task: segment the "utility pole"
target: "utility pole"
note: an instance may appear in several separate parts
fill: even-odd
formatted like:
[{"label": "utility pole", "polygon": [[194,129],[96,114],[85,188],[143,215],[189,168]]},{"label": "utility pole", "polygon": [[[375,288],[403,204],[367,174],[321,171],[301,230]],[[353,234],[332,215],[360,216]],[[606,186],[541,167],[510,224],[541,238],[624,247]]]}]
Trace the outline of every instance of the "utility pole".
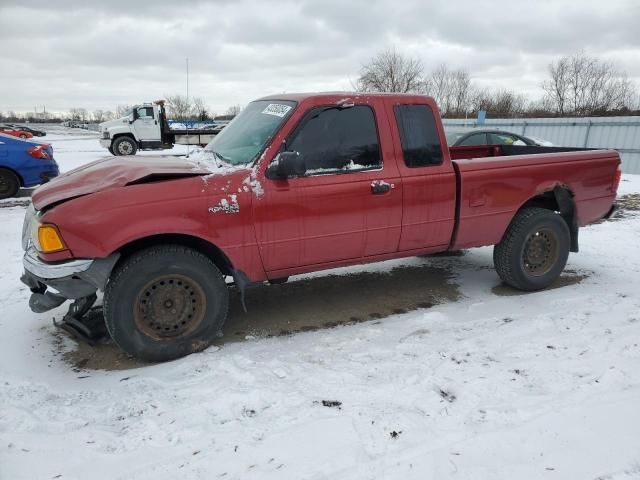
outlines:
[{"label": "utility pole", "polygon": [[[189,59],[190,58],[186,57],[186,103],[188,109],[189,101]],[[189,128],[189,123],[185,123],[186,130],[187,134],[187,153],[186,157],[189,158],[190,152]]]}]

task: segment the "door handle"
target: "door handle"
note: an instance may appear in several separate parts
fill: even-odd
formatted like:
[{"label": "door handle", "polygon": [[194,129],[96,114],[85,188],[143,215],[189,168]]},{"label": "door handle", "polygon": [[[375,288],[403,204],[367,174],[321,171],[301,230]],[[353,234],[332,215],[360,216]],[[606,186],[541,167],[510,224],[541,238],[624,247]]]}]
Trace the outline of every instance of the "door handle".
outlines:
[{"label": "door handle", "polygon": [[384,194],[389,192],[394,186],[393,184],[390,184],[384,181],[375,181],[371,183],[371,190],[372,194]]}]

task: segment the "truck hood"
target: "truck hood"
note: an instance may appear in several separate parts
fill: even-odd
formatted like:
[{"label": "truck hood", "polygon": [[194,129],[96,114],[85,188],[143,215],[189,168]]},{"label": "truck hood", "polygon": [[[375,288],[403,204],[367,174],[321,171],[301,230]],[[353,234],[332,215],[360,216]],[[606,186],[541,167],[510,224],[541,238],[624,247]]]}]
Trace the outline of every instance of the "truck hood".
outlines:
[{"label": "truck hood", "polygon": [[128,185],[197,176],[209,175],[213,172],[205,163],[201,163],[182,158],[172,157],[142,157],[109,157],[89,163],[61,175],[55,179],[35,190],[32,196],[33,205],[38,210],[75,198],[112,188],[123,187]]},{"label": "truck hood", "polygon": [[129,118],[127,117],[122,117],[120,118],[100,123],[99,126],[99,131],[102,132],[112,127],[118,127],[129,123]]}]

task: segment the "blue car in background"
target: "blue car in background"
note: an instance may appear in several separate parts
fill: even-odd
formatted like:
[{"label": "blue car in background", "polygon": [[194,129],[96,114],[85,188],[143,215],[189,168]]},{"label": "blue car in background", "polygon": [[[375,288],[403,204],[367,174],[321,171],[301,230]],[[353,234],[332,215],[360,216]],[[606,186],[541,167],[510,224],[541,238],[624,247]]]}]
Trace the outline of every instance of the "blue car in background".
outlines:
[{"label": "blue car in background", "polygon": [[59,167],[53,157],[53,148],[49,145],[21,139],[0,133],[0,199],[14,197],[21,187],[30,187],[45,183],[59,175]]}]

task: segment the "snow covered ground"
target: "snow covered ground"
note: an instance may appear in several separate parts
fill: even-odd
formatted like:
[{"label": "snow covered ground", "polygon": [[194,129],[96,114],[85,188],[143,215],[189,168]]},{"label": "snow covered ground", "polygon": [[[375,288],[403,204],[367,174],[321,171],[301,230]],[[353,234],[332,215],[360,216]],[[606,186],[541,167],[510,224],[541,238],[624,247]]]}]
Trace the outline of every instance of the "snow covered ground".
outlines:
[{"label": "snow covered ground", "polygon": [[[381,279],[398,268],[429,265],[450,271],[448,281],[461,298],[372,321],[268,338],[250,334],[244,341],[227,343],[175,362],[121,370],[90,370],[71,362],[64,352],[76,350],[77,344],[53,328],[51,319],[63,315],[63,308],[39,316],[27,307],[28,290],[18,281],[21,271],[20,231],[24,207],[0,207],[0,332],[0,478],[5,479],[367,479],[640,479],[640,254],[637,248],[640,220],[629,207],[618,219],[581,230],[581,253],[571,255],[563,283],[546,291],[524,295],[499,285],[488,248],[474,250],[459,258],[416,258],[301,277],[292,280],[315,282],[330,274],[351,275],[374,271]],[[60,134],[49,136],[63,171],[106,154],[94,137]],[[624,176],[620,195],[640,194],[640,177]],[[389,298],[403,295],[390,287]]]}]

